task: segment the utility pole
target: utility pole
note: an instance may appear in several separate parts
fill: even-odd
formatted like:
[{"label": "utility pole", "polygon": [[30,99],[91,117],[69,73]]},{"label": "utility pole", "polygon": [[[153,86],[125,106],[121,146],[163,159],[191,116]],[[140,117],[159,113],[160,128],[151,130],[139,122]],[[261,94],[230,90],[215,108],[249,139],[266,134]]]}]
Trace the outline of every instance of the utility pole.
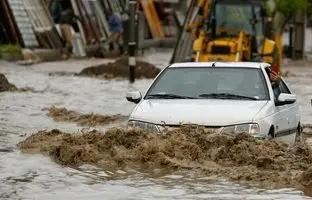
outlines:
[{"label": "utility pole", "polygon": [[136,2],[136,0],[129,0],[129,7],[130,15],[128,29],[129,27],[129,33],[128,50],[129,56],[128,60],[129,68],[129,79],[130,83],[136,82],[135,81],[135,76],[136,58],[136,50],[135,23]]}]

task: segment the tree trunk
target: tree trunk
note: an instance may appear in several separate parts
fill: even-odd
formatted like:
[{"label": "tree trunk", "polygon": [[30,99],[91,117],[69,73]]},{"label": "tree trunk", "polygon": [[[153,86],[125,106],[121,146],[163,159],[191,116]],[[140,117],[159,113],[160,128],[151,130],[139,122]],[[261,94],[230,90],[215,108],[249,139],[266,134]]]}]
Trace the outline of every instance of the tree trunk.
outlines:
[{"label": "tree trunk", "polygon": [[299,11],[298,11],[296,15],[295,16],[294,38],[294,46],[293,59],[303,59],[304,57],[304,47],[305,33],[306,17],[305,10],[303,9]]},{"label": "tree trunk", "polygon": [[280,12],[276,12],[276,13],[273,18],[273,34],[275,35],[279,35],[283,34],[285,26],[287,22],[286,17]]}]

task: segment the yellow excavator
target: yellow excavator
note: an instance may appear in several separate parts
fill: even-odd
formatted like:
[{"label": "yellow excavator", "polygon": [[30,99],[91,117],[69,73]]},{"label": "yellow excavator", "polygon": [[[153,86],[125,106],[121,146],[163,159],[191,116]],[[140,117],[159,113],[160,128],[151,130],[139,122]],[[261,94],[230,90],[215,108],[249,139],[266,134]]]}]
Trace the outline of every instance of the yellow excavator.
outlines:
[{"label": "yellow excavator", "polygon": [[279,74],[282,55],[281,35],[274,35],[272,20],[265,8],[265,0],[193,0],[189,8],[184,24],[184,28],[177,43],[171,62],[178,62],[191,61],[196,62],[219,61],[262,61],[272,64],[272,70]]}]

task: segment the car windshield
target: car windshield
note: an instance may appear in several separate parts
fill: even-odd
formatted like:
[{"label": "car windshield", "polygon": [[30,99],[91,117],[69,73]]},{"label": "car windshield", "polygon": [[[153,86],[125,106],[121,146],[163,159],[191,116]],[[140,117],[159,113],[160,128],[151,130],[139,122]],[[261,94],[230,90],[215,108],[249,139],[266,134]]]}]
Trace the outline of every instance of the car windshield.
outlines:
[{"label": "car windshield", "polygon": [[232,67],[185,67],[181,68],[167,68],[155,81],[147,92],[145,98],[146,99],[212,99],[257,100],[269,100],[269,95],[265,80],[261,70],[254,68]]}]

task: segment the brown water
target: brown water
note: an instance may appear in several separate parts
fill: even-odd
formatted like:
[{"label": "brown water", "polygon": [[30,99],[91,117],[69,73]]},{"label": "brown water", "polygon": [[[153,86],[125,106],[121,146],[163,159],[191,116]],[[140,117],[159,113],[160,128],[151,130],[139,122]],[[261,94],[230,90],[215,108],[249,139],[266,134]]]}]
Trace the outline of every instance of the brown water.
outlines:
[{"label": "brown water", "polygon": [[122,170],[130,168],[140,171],[146,171],[154,173],[156,169],[161,172],[178,171],[182,169],[188,169],[190,173],[196,171],[202,175],[218,175],[226,177],[230,180],[242,181],[259,184],[265,188],[272,188],[295,187],[304,191],[308,194],[311,194],[312,184],[311,180],[312,176],[312,168],[310,168],[312,161],[312,149],[303,143],[298,144],[292,147],[286,145],[272,140],[268,141],[261,141],[249,135],[240,135],[234,136],[221,135],[205,129],[201,127],[183,127],[183,128],[169,131],[164,134],[156,134],[140,130],[116,128],[108,130],[105,133],[93,131],[86,133],[65,133],[55,129],[49,132],[41,131],[29,137],[17,145],[25,153],[40,153],[49,156],[56,162],[62,165],[76,168],[86,164],[91,164],[105,170],[115,171],[119,169]]},{"label": "brown water", "polygon": [[94,126],[102,126],[110,124],[116,124],[119,120],[119,122],[127,120],[127,116],[118,115],[103,115],[91,113],[86,113],[88,114],[81,113],[74,111],[66,109],[67,108],[51,106],[50,108],[43,108],[42,111],[47,111],[47,116],[52,117],[55,121],[66,122],[74,122],[81,126],[93,127]]},{"label": "brown water", "polygon": [[[43,92],[35,93],[30,92],[16,93],[0,93],[0,199],[297,199],[307,199],[302,192],[296,189],[262,189],[254,185],[240,184],[212,175],[204,175],[194,170],[163,171],[156,169],[152,172],[139,172],[134,169],[115,170],[105,171],[90,165],[84,165],[79,168],[66,167],[55,163],[48,156],[27,154],[22,153],[16,148],[17,143],[23,140],[30,134],[42,130],[50,130],[55,128],[68,132],[76,132],[83,128],[75,123],[63,122],[58,122],[47,116],[47,112],[42,109],[53,105],[82,113],[96,113],[104,115],[129,115],[135,105],[126,101],[125,94],[128,89],[135,88],[143,92],[151,82],[151,80],[140,80],[131,86],[127,81],[102,80],[91,78],[68,76],[49,76],[50,68],[47,72],[26,67],[22,67],[2,62],[0,66],[0,73],[4,73],[10,81],[18,87],[30,87]],[[302,73],[309,73],[312,77],[312,70],[302,71],[298,69],[301,77],[289,77],[287,80],[300,95],[298,100],[302,106],[303,121],[307,123],[311,121],[310,93],[309,76]],[[166,52],[161,54],[155,53],[148,57],[149,61],[154,61],[159,67],[169,60],[170,53]],[[100,130],[104,130],[112,125],[95,127]]]}]

